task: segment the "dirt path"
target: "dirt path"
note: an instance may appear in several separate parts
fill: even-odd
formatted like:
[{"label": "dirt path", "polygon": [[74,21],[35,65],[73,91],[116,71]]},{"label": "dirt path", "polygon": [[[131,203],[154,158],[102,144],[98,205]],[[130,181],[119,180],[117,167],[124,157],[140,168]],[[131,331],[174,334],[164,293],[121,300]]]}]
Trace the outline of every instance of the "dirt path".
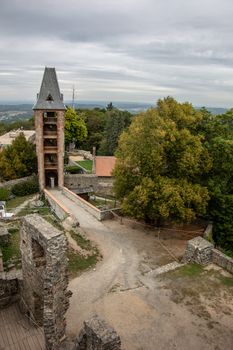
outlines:
[{"label": "dirt path", "polygon": [[[232,334],[231,315],[226,315],[219,310],[216,321],[209,326],[209,321],[201,314],[196,313],[189,307],[172,299],[171,287],[153,275],[153,270],[172,261],[171,256],[160,246],[153,231],[130,229],[114,221],[99,222],[83,209],[78,207],[57,190],[53,193],[76,217],[89,238],[97,243],[103,255],[103,259],[94,269],[84,273],[71,281],[69,287],[73,293],[69,309],[67,313],[67,335],[76,336],[82,326],[84,320],[96,313],[101,317],[105,319],[117,330],[122,340],[122,350],[187,350],[196,350],[202,348],[206,350],[232,350],[233,339]],[[163,243],[177,254],[182,254],[186,244],[185,240],[176,238],[166,238]],[[220,303],[222,297],[217,295],[216,303]],[[195,304],[191,307],[196,308]]]}]

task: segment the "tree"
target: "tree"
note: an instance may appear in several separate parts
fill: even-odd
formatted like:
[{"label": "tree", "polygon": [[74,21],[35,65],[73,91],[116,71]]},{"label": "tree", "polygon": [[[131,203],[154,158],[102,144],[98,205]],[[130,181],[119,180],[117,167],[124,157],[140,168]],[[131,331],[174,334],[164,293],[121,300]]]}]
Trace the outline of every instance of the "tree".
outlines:
[{"label": "tree", "polygon": [[209,197],[207,187],[200,185],[200,175],[208,172],[211,167],[211,159],[203,143],[205,138],[195,132],[195,126],[202,118],[202,114],[194,109],[190,103],[180,104],[170,97],[163,100],[159,100],[156,108],[151,109],[135,118],[127,131],[124,131],[120,138],[118,149],[116,153],[117,159],[116,166],[114,171],[115,181],[114,185],[116,196],[122,200],[122,209],[127,214],[148,221],[152,221],[164,219],[171,219],[177,221],[191,221],[197,216],[205,213]]},{"label": "tree", "polygon": [[208,210],[208,217],[213,220],[214,226],[213,237],[217,245],[233,252],[233,108],[222,115],[215,116],[205,114],[205,117],[198,127],[205,136],[205,144],[212,159],[213,165],[207,179],[204,180],[209,190],[210,198]]},{"label": "tree", "polygon": [[85,121],[88,133],[87,138],[82,142],[81,147],[86,150],[92,151],[93,147],[95,146],[97,151],[99,149],[102,138],[103,140],[107,116],[106,111],[105,109],[94,108],[96,109],[88,110],[84,110],[80,111],[82,117]]},{"label": "tree", "polygon": [[12,143],[12,145],[6,147],[0,154],[0,170],[1,178],[5,180],[9,180],[31,175],[32,173],[36,172],[37,166],[37,159],[35,150],[35,146],[31,142],[27,141],[23,133],[20,133],[15,139]]},{"label": "tree", "polygon": [[104,136],[101,143],[99,153],[103,155],[112,156],[117,148],[118,144],[119,137],[123,130],[129,126],[131,122],[131,115],[129,112],[125,111],[121,111],[115,108],[112,109],[107,111],[107,119],[104,134]]},{"label": "tree", "polygon": [[79,117],[73,108],[68,107],[65,113],[65,144],[67,145],[73,142],[74,142],[78,145],[82,143],[87,136],[87,130],[84,119],[79,115]]}]

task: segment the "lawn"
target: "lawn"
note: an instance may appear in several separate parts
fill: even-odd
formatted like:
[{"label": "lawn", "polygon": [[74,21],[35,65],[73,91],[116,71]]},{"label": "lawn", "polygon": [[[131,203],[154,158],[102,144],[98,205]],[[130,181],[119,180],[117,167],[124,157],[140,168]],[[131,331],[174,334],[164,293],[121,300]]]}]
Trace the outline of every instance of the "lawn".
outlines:
[{"label": "lawn", "polygon": [[84,160],[82,161],[77,161],[77,165],[78,163],[82,168],[86,169],[90,174],[92,172],[92,168],[93,162],[92,160]]},{"label": "lawn", "polygon": [[7,201],[6,206],[7,210],[13,209],[19,206],[26,201],[29,200],[35,196],[35,194],[31,194],[29,195],[28,195],[20,197],[16,197]]},{"label": "lawn", "polygon": [[83,236],[83,235],[78,232],[73,231],[69,231],[72,238],[76,241],[79,247],[80,247],[88,253],[90,253],[86,256],[82,256],[77,253],[77,252],[70,248],[69,247],[67,255],[68,257],[68,269],[69,273],[72,278],[78,276],[81,272],[86,270],[95,266],[98,261],[101,257],[101,256],[97,248],[93,245],[91,241],[84,237]]}]

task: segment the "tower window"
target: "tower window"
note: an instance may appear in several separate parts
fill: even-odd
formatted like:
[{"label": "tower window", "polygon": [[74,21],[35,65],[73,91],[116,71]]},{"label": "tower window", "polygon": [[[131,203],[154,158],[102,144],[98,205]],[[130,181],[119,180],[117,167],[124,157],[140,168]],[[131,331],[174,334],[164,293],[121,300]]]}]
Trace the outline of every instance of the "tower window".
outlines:
[{"label": "tower window", "polygon": [[53,101],[53,98],[51,94],[48,95],[46,100],[49,101]]}]

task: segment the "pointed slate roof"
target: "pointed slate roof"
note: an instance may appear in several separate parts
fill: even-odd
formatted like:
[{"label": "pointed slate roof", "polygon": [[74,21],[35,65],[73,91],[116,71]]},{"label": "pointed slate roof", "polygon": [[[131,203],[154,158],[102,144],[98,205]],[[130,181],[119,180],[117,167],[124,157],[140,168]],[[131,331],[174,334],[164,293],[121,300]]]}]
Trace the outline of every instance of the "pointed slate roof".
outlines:
[{"label": "pointed slate roof", "polygon": [[55,68],[53,68],[45,67],[45,69],[41,86],[37,101],[33,107],[33,110],[66,110],[66,108],[63,102],[63,100],[59,87]]}]

